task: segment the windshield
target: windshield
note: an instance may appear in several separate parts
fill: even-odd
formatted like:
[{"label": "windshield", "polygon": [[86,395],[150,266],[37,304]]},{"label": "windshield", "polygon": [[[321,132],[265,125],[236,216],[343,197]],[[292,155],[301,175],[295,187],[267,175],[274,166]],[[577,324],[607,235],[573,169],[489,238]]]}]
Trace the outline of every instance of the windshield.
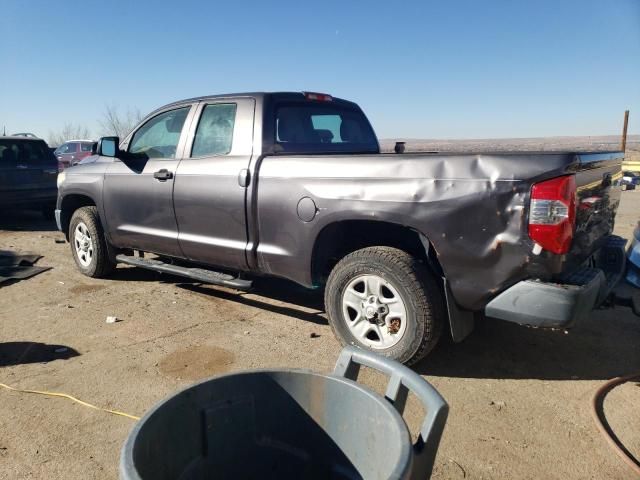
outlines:
[{"label": "windshield", "polygon": [[363,113],[359,110],[329,103],[307,103],[282,104],[276,108],[276,127],[275,140],[281,151],[291,153],[377,153],[379,149],[376,137],[369,123]]}]

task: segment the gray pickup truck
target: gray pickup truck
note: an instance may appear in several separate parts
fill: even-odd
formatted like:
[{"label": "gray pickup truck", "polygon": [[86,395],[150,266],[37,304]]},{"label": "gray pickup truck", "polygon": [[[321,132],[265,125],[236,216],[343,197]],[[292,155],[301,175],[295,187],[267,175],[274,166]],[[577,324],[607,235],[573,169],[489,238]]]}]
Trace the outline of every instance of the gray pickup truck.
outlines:
[{"label": "gray pickup truck", "polygon": [[278,276],[310,288],[323,287],[326,310],[332,328],[341,342],[367,348],[411,365],[433,349],[445,327],[458,342],[471,332],[475,321],[489,316],[530,326],[564,329],[605,301],[624,270],[624,240],[611,235],[620,198],[622,152],[578,153],[573,152],[444,154],[432,153],[382,154],[371,125],[358,105],[324,94],[304,93],[249,93],[198,97],[170,104],[151,113],[124,140],[106,136],[97,143],[93,158],[60,174],[56,216],[59,229],[67,235],[76,264],[83,274],[101,278],[123,263],[239,289],[248,289],[256,276]]}]

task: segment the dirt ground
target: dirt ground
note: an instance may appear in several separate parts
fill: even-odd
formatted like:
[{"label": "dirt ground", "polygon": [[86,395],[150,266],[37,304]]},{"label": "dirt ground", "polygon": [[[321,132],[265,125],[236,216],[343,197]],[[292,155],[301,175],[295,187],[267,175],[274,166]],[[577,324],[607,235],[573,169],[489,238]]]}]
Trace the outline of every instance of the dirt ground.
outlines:
[{"label": "dirt ground", "polygon": [[[0,220],[0,248],[44,254],[39,263],[54,269],[27,280],[0,287],[0,382],[21,388],[64,392],[100,406],[140,415],[168,394],[197,380],[223,372],[266,367],[307,368],[322,372],[331,372],[340,348],[324,318],[321,295],[282,281],[260,280],[252,293],[242,293],[122,266],[110,280],[94,280],[80,275],[74,265],[68,245],[54,242],[64,237],[36,214]],[[617,479],[632,478],[632,472],[615,456],[596,429],[589,409],[593,392],[609,378],[640,371],[640,322],[629,310],[598,310],[568,333],[533,330],[498,321],[484,321],[463,344],[445,342],[415,368],[439,389],[450,405],[450,414],[432,476],[438,479],[570,478]],[[0,479],[48,478],[83,479],[116,478],[120,449],[134,421],[87,408],[64,399],[0,390]],[[628,383],[610,393],[604,408],[613,428],[635,457],[640,457],[640,388]],[[616,232],[628,238],[640,216],[640,191],[624,192]],[[419,424],[422,411],[411,401],[405,416],[413,432]],[[382,390],[382,379],[370,373],[362,381]],[[112,314],[122,321],[108,325],[104,320]]]}]

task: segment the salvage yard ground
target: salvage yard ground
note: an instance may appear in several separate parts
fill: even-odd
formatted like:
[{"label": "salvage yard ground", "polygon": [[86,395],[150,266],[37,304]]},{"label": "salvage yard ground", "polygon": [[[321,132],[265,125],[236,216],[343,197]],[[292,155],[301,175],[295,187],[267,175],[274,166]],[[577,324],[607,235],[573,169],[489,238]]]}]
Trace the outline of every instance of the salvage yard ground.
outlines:
[{"label": "salvage yard ground", "polygon": [[[309,292],[285,281],[257,280],[254,292],[243,293],[122,266],[110,280],[95,280],[82,276],[75,268],[68,245],[54,241],[64,237],[38,215],[26,213],[0,220],[0,249],[44,254],[38,265],[50,265],[53,269],[28,280],[0,287],[0,382],[21,388],[65,392],[100,406],[140,415],[165,396],[199,379],[224,372],[255,368],[306,368],[329,373],[340,349],[325,319],[320,292]],[[452,407],[436,462],[433,478],[502,479],[506,478],[591,479],[629,479],[632,473],[612,452],[594,425],[589,404],[595,390],[608,378],[640,372],[640,321],[627,310],[601,310],[594,313],[569,333],[532,330],[497,321],[484,321],[463,344],[443,343],[415,369],[436,386]],[[80,406],[64,399],[0,390],[0,479],[91,479],[116,478],[119,451],[134,421]],[[630,451],[640,457],[640,387],[628,383],[610,393],[604,405],[609,422]],[[640,191],[624,192],[615,232],[628,238],[640,216]],[[406,417],[414,432],[420,420],[419,408],[410,402]],[[379,390],[383,387],[382,379],[370,373],[364,380]],[[121,322],[106,324],[106,316],[116,316]]]}]

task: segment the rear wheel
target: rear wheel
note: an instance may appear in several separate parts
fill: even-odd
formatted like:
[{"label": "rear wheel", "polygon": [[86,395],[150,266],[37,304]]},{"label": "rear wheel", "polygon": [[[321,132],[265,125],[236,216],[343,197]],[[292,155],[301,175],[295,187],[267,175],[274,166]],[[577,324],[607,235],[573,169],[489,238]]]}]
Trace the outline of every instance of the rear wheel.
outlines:
[{"label": "rear wheel", "polygon": [[344,257],[334,268],[329,277],[325,292],[325,305],[333,331],[343,344],[353,344],[373,351],[407,364],[415,363],[431,351],[440,337],[444,320],[444,305],[440,288],[431,274],[416,258],[401,250],[389,247],[369,247],[354,252]]},{"label": "rear wheel", "polygon": [[106,240],[100,222],[96,206],[87,206],[76,210],[72,216],[69,227],[69,240],[73,257],[79,270],[85,275],[96,278],[101,278],[106,276],[114,270],[115,264],[109,259]]}]

